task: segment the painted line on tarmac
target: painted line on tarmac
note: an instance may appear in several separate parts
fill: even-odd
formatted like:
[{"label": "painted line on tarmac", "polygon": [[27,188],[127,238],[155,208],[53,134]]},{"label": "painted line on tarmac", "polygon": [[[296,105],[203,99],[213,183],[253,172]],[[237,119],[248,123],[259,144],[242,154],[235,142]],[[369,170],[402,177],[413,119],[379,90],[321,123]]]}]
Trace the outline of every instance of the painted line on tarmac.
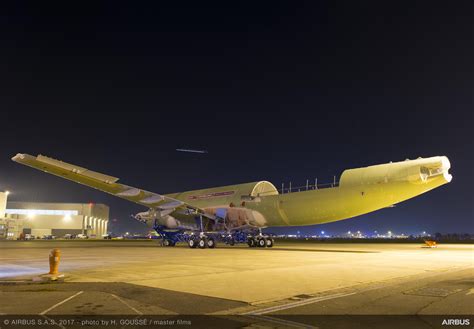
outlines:
[{"label": "painted line on tarmac", "polygon": [[39,314],[39,315],[43,315],[47,313],[57,307],[69,301],[79,295],[83,293],[85,291],[79,291],[79,292],[73,295],[58,303],[54,305],[40,313]]},{"label": "painted line on tarmac", "polygon": [[119,297],[118,296],[114,294],[109,294],[111,295],[125,305],[131,309],[139,315],[143,315],[143,313],[138,310]]},{"label": "painted line on tarmac", "polygon": [[256,320],[265,322],[269,322],[277,324],[282,325],[285,327],[301,328],[305,328],[318,329],[318,327],[313,326],[306,324],[291,321],[273,317],[261,315],[244,315],[247,317]]},{"label": "painted line on tarmac", "polygon": [[343,293],[335,294],[327,296],[317,297],[307,299],[300,301],[295,302],[282,305],[279,305],[271,307],[253,311],[243,313],[243,315],[260,315],[274,312],[278,311],[297,307],[315,303],[328,300],[344,297],[356,294],[356,291],[351,293]]}]

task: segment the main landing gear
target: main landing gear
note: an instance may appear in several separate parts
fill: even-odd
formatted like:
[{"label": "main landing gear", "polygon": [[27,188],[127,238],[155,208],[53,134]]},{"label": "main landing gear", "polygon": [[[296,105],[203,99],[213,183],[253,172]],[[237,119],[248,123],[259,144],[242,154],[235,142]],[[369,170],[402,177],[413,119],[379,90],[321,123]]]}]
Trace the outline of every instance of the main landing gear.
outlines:
[{"label": "main landing gear", "polygon": [[170,239],[163,239],[162,241],[162,245],[166,247],[172,247],[176,245],[176,242]]},{"label": "main landing gear", "polygon": [[252,248],[255,247],[263,248],[267,247],[269,248],[273,247],[274,241],[270,236],[266,236],[262,234],[260,227],[258,230],[258,234],[256,235],[252,235],[248,236],[247,241],[248,246]]},{"label": "main landing gear", "polygon": [[197,247],[201,249],[208,248],[213,249],[211,248],[215,248],[216,244],[215,240],[213,237],[209,237],[202,235],[199,237],[195,236],[191,236],[188,241],[188,246],[193,249]]},{"label": "main landing gear", "polygon": [[197,247],[201,249],[208,248],[213,249],[216,245],[216,241],[214,237],[209,235],[205,235],[203,228],[202,216],[199,216],[199,222],[200,231],[199,236],[195,236],[195,235],[188,236],[188,246],[193,249]]},{"label": "main landing gear", "polygon": [[247,242],[248,246],[252,248],[255,247],[265,248],[266,247],[270,248],[273,247],[274,243],[274,241],[271,237],[267,236],[249,236]]},{"label": "main landing gear", "polygon": [[174,247],[179,242],[186,242],[190,248],[194,249],[197,248],[203,249],[207,248],[214,249],[218,241],[231,246],[242,243],[247,243],[249,247],[269,248],[273,247],[274,241],[271,236],[263,235],[261,230],[252,229],[250,230],[238,230],[230,232],[204,232],[202,223],[202,219],[199,219],[200,229],[198,232],[191,233],[187,232],[183,229],[179,230],[170,230],[163,226],[155,225],[154,228],[161,237],[161,245],[165,247]]}]

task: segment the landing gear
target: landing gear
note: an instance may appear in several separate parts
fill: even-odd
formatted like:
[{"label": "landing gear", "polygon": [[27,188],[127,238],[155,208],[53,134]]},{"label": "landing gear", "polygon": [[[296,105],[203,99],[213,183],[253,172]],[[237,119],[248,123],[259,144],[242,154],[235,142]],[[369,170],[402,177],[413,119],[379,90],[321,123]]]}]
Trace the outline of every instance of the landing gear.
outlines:
[{"label": "landing gear", "polygon": [[211,237],[212,238],[208,238],[207,241],[207,247],[213,249],[211,248],[215,248],[216,244],[214,239]]},{"label": "landing gear", "polygon": [[176,243],[173,240],[169,239],[164,239],[162,243],[163,246],[167,247],[171,247],[175,246]]},{"label": "landing gear", "polygon": [[252,248],[257,246],[257,242],[254,237],[249,237],[247,241],[248,246]]},{"label": "landing gear", "polygon": [[192,238],[191,237],[188,241],[188,245],[189,247],[194,249],[195,248],[196,248],[198,244],[196,239]]},{"label": "landing gear", "polygon": [[271,237],[267,237],[269,238],[266,238],[266,247],[270,248],[273,247],[274,241]]},{"label": "landing gear", "polygon": [[200,249],[204,249],[206,247],[207,243],[206,239],[203,237],[201,238],[200,238],[198,242],[198,246]]},{"label": "landing gear", "polygon": [[273,247],[274,243],[274,241],[270,236],[266,236],[262,234],[260,230],[259,229],[259,233],[256,235],[252,235],[248,236],[247,241],[248,246],[252,248],[254,247],[265,248],[265,247],[269,248]]}]

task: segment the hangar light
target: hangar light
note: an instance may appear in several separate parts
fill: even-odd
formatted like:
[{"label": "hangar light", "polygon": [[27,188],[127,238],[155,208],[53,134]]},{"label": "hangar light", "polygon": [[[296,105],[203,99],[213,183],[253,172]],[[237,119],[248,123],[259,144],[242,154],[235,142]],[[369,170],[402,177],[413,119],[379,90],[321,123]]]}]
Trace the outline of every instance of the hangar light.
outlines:
[{"label": "hangar light", "polygon": [[65,220],[63,221],[70,221],[71,219],[71,215],[70,214],[66,214],[63,219]]},{"label": "hangar light", "polygon": [[21,215],[25,215],[29,216],[30,214],[37,215],[60,215],[64,216],[68,215],[73,216],[77,215],[80,213],[76,210],[65,210],[43,209],[7,209],[6,208],[5,213],[10,214]]},{"label": "hangar light", "polygon": [[27,211],[27,216],[29,219],[33,219],[35,216],[35,212],[30,210],[31,211]]},{"label": "hangar light", "polygon": [[10,193],[11,192],[7,190],[6,192],[5,190],[5,194],[8,196]]}]

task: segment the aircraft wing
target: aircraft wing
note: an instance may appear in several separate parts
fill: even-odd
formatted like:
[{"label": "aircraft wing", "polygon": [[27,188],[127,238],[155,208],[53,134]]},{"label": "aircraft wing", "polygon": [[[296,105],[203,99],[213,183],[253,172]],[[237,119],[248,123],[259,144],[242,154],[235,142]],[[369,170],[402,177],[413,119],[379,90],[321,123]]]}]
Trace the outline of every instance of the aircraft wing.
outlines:
[{"label": "aircraft wing", "polygon": [[41,155],[35,156],[19,153],[12,158],[12,160],[21,164],[35,168],[43,171],[99,190],[127,200],[153,209],[170,211],[179,210],[189,213],[194,213],[201,214],[208,218],[215,219],[212,215],[206,214],[203,210],[188,204],[180,200],[175,199],[159,194],[122,184],[118,183],[119,178],[97,172],[58,160]]}]

